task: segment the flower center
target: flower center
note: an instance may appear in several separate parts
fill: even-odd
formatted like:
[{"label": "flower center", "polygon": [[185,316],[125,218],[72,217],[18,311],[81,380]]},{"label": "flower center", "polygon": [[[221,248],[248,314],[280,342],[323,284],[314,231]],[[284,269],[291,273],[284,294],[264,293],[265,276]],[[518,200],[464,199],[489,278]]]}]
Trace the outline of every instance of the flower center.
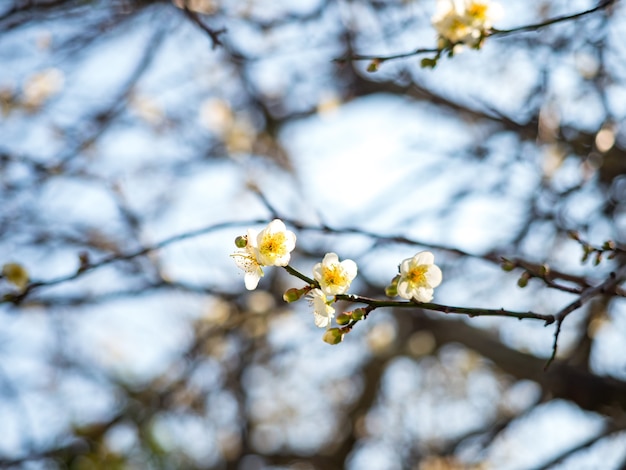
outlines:
[{"label": "flower center", "polygon": [[323,278],[326,284],[330,286],[344,285],[347,281],[340,267],[336,265],[331,265],[333,266],[323,268]]},{"label": "flower center", "polygon": [[259,252],[265,256],[282,256],[286,254],[286,241],[285,234],[281,232],[265,235],[259,247]]},{"label": "flower center", "polygon": [[473,3],[468,7],[467,12],[468,16],[477,20],[485,20],[487,16],[487,12],[488,6],[485,4]]},{"label": "flower center", "polygon": [[[466,35],[468,31],[468,25],[464,23],[461,19],[456,18],[451,21],[449,26],[448,33],[451,36],[456,36],[460,38],[461,37]],[[451,37],[450,40],[454,40]]]},{"label": "flower center", "polygon": [[410,269],[407,275],[407,279],[409,280],[410,284],[416,287],[427,287],[428,283],[426,277],[426,273],[428,269],[428,265],[419,265]]}]

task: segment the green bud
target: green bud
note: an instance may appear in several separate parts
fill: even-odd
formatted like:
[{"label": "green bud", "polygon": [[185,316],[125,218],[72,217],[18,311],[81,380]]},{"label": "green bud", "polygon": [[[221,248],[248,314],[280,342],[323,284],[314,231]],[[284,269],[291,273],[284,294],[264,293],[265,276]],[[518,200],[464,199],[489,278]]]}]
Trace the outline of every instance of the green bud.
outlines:
[{"label": "green bud", "polygon": [[596,266],[597,266],[601,263],[602,259],[603,252],[597,252],[595,257],[594,264]]},{"label": "green bud", "polygon": [[431,58],[423,58],[420,63],[421,67],[424,68],[429,68],[434,69],[437,64],[437,59]]},{"label": "green bud", "polygon": [[530,275],[528,272],[524,272],[519,278],[517,283],[520,288],[525,288],[528,284],[529,278],[530,280]]},{"label": "green bud", "polygon": [[344,333],[341,329],[337,328],[332,328],[327,330],[323,336],[323,341],[329,344],[333,345],[338,344],[343,341]]},{"label": "green bud", "polygon": [[348,312],[342,312],[336,316],[336,321],[338,325],[345,325],[349,323],[352,319],[352,315]]},{"label": "green bud", "polygon": [[20,264],[16,263],[5,263],[2,268],[2,277],[22,291],[25,290],[29,283],[29,274],[25,267]]},{"label": "green bud", "polygon": [[385,295],[391,298],[395,297],[398,295],[397,291],[397,287],[400,276],[396,275],[392,280],[390,284],[385,289]]},{"label": "green bud", "polygon": [[248,242],[247,240],[247,236],[237,236],[235,240],[235,245],[239,248],[244,248],[246,247]]},{"label": "green bud", "polygon": [[616,245],[614,241],[610,240],[607,240],[603,245],[603,249],[607,251],[611,251],[616,249]]},{"label": "green bud", "polygon": [[542,276],[546,276],[550,273],[550,269],[548,265],[546,264],[542,264],[540,267],[540,272]]},{"label": "green bud", "polygon": [[283,294],[283,299],[285,302],[290,303],[297,301],[308,291],[308,289],[304,289],[290,288]]},{"label": "green bud", "polygon": [[385,295],[388,297],[393,298],[397,296],[398,295],[397,290],[397,285],[390,285],[385,288]]},{"label": "green bud", "polygon": [[375,59],[371,61],[367,68],[367,72],[374,73],[372,72],[377,72],[382,61],[381,59]]},{"label": "green bud", "polygon": [[352,313],[352,319],[356,321],[359,321],[363,319],[366,313],[366,310],[362,308],[356,308]]},{"label": "green bud", "polygon": [[514,270],[516,266],[512,261],[508,260],[503,258],[503,263],[502,261],[501,267],[504,271],[509,272]]}]

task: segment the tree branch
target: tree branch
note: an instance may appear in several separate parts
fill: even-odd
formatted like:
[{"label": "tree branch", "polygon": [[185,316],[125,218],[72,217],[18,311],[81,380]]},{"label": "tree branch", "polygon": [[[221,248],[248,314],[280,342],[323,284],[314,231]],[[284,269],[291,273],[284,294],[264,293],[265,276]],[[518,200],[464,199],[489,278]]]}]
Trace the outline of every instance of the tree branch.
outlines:
[{"label": "tree branch", "polygon": [[223,28],[218,30],[215,30],[207,26],[199,17],[197,13],[190,10],[187,4],[187,0],[183,0],[183,10],[186,16],[209,36],[212,42],[212,48],[215,49],[219,46],[224,46],[219,36],[227,31]]},{"label": "tree branch", "polygon": [[458,307],[445,305],[434,303],[424,303],[413,301],[404,301],[380,300],[353,294],[341,294],[335,296],[336,300],[341,300],[358,303],[362,303],[371,307],[369,311],[383,307],[408,308],[418,308],[428,310],[441,312],[447,314],[457,314],[469,316],[470,318],[480,316],[496,316],[509,317],[519,319],[535,319],[544,321],[546,326],[554,323],[555,319],[554,315],[547,315],[535,313],[530,311],[526,312],[518,312],[501,309]]},{"label": "tree branch", "polygon": [[583,304],[595,296],[606,292],[610,290],[614,290],[617,285],[623,280],[626,275],[626,265],[620,268],[617,272],[612,272],[606,280],[595,287],[585,290],[577,300],[569,304],[556,314],[556,324],[557,326],[555,332],[552,353],[545,366],[546,370],[556,357],[558,345],[558,339],[560,335],[562,324],[565,319],[569,314],[583,306]]},{"label": "tree branch", "polygon": [[[528,25],[524,25],[506,30],[502,30],[493,28],[486,32],[485,37],[505,36],[516,33],[534,31],[559,23],[570,21],[589,15],[598,11],[604,9],[617,2],[619,0],[604,0],[595,7],[578,13],[551,18],[545,21]],[[450,51],[457,45],[463,44],[461,43],[448,45],[444,48],[420,48],[407,52],[388,55],[358,54],[340,57],[333,60],[341,63],[368,60],[377,61],[377,65],[383,62],[425,54],[435,53],[439,55],[446,51]]]}]

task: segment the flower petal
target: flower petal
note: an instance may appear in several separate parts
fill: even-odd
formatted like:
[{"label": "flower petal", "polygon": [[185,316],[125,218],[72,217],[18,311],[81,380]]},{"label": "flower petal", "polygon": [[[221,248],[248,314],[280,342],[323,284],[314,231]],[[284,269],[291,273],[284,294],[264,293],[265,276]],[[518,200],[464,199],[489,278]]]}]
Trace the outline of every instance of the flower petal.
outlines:
[{"label": "flower petal", "polygon": [[313,271],[314,279],[320,282],[323,276],[323,267],[322,263],[318,263],[314,266]]},{"label": "flower petal", "polygon": [[413,259],[414,258],[410,258],[403,260],[400,265],[400,271],[401,275],[405,276],[406,275],[410,272],[411,268],[411,263]]},{"label": "flower petal", "polygon": [[341,266],[350,280],[351,281],[356,277],[358,269],[357,264],[352,260],[347,259],[340,263]]},{"label": "flower petal", "polygon": [[434,264],[434,256],[431,252],[427,251],[423,251],[418,253],[413,257],[413,262],[417,265],[430,265]]},{"label": "flower petal", "polygon": [[273,219],[268,225],[266,229],[267,229],[269,233],[274,233],[284,231],[286,231],[286,227],[283,221],[279,219]]},{"label": "flower petal", "polygon": [[[255,290],[258,285],[260,279],[263,274],[262,270],[259,269],[253,272],[246,272],[244,278],[245,286],[247,290]],[[260,270],[260,275],[259,273]]]},{"label": "flower petal", "polygon": [[319,314],[316,312],[314,312],[314,322],[317,327],[324,328],[328,326],[331,322],[331,318],[327,316],[323,316]]},{"label": "flower petal", "polygon": [[335,264],[339,263],[339,259],[337,254],[332,252],[330,252],[325,255],[323,259],[322,264],[326,265]]},{"label": "flower petal", "polygon": [[257,246],[257,241],[258,233],[256,230],[252,229],[248,229],[247,232],[247,247],[252,248]]},{"label": "flower petal", "polygon": [[433,297],[433,289],[429,288],[421,287],[417,287],[419,288],[415,289],[413,297],[416,301],[421,302],[428,302],[432,301]]},{"label": "flower petal", "polygon": [[409,282],[406,280],[401,280],[398,282],[397,289],[397,295],[405,299],[411,299],[412,295],[412,294],[409,290]]},{"label": "flower petal", "polygon": [[436,287],[441,284],[442,280],[442,272],[439,267],[435,265],[431,265],[425,274],[427,282],[432,288]]}]

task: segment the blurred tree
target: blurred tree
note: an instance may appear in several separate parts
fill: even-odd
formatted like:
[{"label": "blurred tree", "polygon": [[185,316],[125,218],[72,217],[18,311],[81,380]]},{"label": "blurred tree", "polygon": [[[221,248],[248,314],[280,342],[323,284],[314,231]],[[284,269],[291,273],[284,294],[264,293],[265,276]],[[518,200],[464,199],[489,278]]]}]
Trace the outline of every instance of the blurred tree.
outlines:
[{"label": "blurred tree", "polygon": [[[0,189],[1,193],[0,428],[0,464],[3,468],[420,469],[626,468],[626,308],[622,284],[626,276],[626,52],[620,36],[626,23],[622,1],[503,1],[499,17],[488,3],[415,0],[266,1],[262,0],[6,0],[0,3]],[[283,294],[288,288],[306,288],[314,266],[330,251],[358,263],[358,277],[333,306],[338,314],[361,307],[356,316],[339,318],[344,339],[337,347],[323,343],[306,300],[285,304]],[[288,268],[268,267],[256,290],[248,292],[232,258],[234,238],[281,218],[298,239]],[[423,250],[434,252],[444,277],[432,304],[388,299],[384,294],[400,262]]]}]

